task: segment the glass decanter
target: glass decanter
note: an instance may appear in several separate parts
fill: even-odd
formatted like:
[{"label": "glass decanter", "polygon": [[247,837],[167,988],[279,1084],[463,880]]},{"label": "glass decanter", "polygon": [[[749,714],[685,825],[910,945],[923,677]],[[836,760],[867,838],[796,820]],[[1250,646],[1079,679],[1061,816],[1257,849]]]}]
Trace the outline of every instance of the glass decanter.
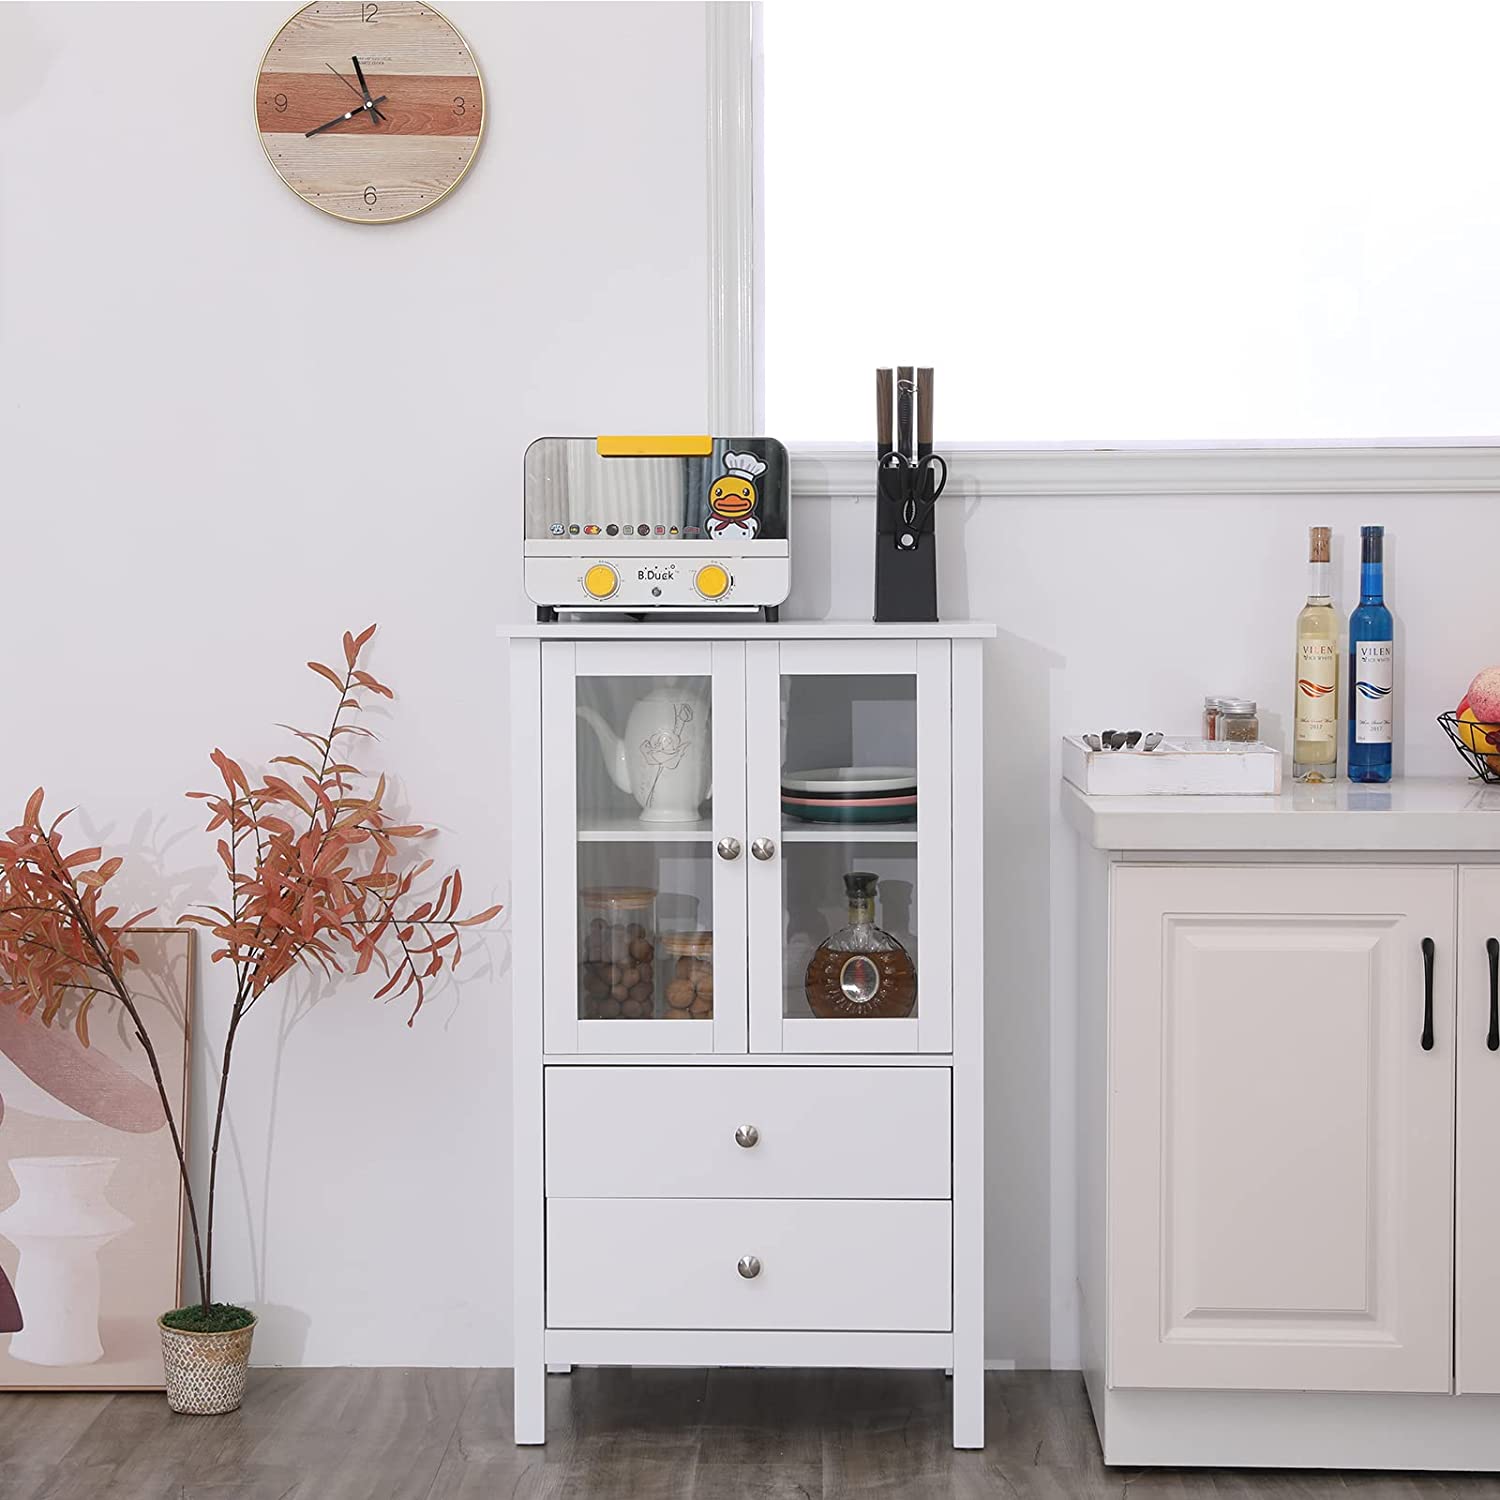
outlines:
[{"label": "glass decanter", "polygon": [[850,924],[828,938],[815,952],[806,972],[805,993],[813,1015],[823,1018],[897,1018],[911,1015],[916,999],[916,972],[914,962],[901,943],[874,923],[878,877],[872,872],[855,871],[844,874]]}]

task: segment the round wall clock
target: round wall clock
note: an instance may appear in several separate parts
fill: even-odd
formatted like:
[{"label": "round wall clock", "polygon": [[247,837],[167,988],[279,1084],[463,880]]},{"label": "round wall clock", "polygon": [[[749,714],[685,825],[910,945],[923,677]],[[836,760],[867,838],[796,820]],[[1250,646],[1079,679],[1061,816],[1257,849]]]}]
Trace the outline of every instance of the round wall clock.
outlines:
[{"label": "round wall clock", "polygon": [[258,131],[269,161],[289,187],[312,206],[347,221],[381,223],[405,219],[435,205],[460,182],[477,153],[484,122],[484,93],[475,58],[463,38],[432,6],[413,0],[316,0],[293,15],[273,38],[261,63],[255,93]]}]

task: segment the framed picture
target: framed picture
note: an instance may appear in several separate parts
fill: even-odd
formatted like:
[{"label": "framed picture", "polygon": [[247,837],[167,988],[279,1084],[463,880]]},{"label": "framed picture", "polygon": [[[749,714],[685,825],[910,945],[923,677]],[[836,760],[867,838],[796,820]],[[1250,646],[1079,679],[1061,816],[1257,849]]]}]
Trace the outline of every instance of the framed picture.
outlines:
[{"label": "framed picture", "polygon": [[[61,1017],[49,1027],[12,1004],[0,1006],[0,1389],[162,1389],[164,1382],[156,1318],[180,1303],[184,1204],[178,1165],[147,1058],[120,1003],[99,995],[88,1013],[88,1046]],[[177,1120],[185,1122],[192,1007],[193,935],[190,929],[138,929],[132,943],[141,961],[124,975],[152,1038]]]}]

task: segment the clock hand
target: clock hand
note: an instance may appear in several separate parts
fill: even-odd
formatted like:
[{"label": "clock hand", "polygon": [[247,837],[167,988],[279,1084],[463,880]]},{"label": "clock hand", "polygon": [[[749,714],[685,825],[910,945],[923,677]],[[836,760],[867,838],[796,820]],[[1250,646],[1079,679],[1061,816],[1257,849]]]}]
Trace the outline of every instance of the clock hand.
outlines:
[{"label": "clock hand", "polygon": [[[357,97],[361,97],[360,91],[329,64],[325,63],[325,67],[341,82],[354,93]],[[376,108],[374,112],[376,118],[382,120],[386,117]],[[368,97],[367,93],[364,97]]]},{"label": "clock hand", "polygon": [[367,110],[372,110],[378,104],[386,101],[388,96],[382,95],[357,109],[351,110],[342,115],[311,130],[305,132],[305,137],[311,137],[327,130],[338,124],[346,122]]},{"label": "clock hand", "polygon": [[372,108],[376,118],[383,121],[384,117],[372,105],[370,91],[357,56],[351,58],[357,76],[359,80],[359,85],[366,103]]}]

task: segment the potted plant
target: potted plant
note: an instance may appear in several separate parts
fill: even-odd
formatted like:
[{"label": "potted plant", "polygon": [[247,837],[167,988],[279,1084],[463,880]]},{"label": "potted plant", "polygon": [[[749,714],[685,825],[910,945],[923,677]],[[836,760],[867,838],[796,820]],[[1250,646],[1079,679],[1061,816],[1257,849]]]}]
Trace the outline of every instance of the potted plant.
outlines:
[{"label": "potted plant", "polygon": [[66,851],[59,831],[66,814],[43,826],[41,789],[28,800],[22,820],[0,842],[0,999],[45,1026],[67,1024],[87,1047],[89,1009],[100,998],[123,1007],[152,1072],[181,1176],[200,1294],[198,1300],[159,1318],[169,1404],[176,1411],[207,1414],[233,1410],[243,1396],[256,1316],[240,1305],[214,1301],[213,1260],[218,1157],[235,1042],[242,1023],[280,982],[299,967],[331,976],[379,969],[385,979],[375,997],[412,995],[411,1025],[433,980],[461,959],[460,929],[489,921],[499,906],[461,917],[462,879],[455,868],[425,900],[416,891],[433,862],[418,856],[418,843],[434,831],[388,811],[386,776],[371,779],[354,761],[354,744],[374,734],[357,719],[366,700],[394,694],[358,663],[375,626],[356,636],[344,633],[342,672],[320,662],[307,663],[337,694],[325,731],[290,730],[299,744],[254,779],[218,748],[211,754],[224,790],[187,794],[205,801],[228,886],[226,902],[181,918],[205,927],[217,942],[210,959],[230,965],[235,985],[219,1066],[203,1219],[185,1153],[183,1131],[163,1082],[157,1052],[125,979],[136,958],[130,934],[151,912],[122,920],[104,892],[123,862],[95,847]]}]

